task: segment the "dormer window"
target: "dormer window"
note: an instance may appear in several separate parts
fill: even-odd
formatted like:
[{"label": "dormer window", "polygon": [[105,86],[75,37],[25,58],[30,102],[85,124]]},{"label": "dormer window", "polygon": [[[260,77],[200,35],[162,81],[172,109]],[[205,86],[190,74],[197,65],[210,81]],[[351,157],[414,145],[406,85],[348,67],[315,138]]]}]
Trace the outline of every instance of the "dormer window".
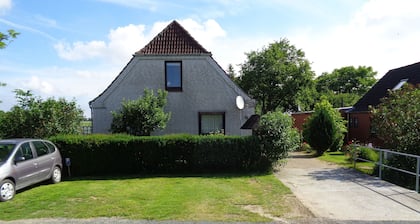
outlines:
[{"label": "dormer window", "polygon": [[168,61],[166,62],[165,63],[165,89],[168,91],[182,91],[182,63],[179,61]]},{"label": "dormer window", "polygon": [[400,82],[391,90],[397,90],[401,88],[408,80],[409,79],[404,79],[400,80]]}]

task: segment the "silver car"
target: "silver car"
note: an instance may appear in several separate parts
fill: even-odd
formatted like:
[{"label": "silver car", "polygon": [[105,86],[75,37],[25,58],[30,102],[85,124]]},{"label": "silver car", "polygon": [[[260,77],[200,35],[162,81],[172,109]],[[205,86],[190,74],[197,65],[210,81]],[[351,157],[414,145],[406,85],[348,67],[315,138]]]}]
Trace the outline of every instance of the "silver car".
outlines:
[{"label": "silver car", "polygon": [[59,151],[55,145],[50,141],[39,139],[11,139],[7,140],[0,140],[0,201],[7,201],[12,199],[15,195],[17,190],[21,189],[26,187],[49,179],[53,183],[57,183],[61,181],[62,159]]}]

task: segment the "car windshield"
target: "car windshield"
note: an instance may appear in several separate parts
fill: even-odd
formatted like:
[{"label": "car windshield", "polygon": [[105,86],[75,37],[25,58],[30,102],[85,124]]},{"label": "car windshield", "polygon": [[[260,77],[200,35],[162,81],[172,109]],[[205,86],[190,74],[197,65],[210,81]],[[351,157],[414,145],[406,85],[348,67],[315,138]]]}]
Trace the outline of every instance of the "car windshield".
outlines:
[{"label": "car windshield", "polygon": [[0,163],[2,163],[6,161],[10,155],[15,146],[15,144],[5,143],[0,143]]}]

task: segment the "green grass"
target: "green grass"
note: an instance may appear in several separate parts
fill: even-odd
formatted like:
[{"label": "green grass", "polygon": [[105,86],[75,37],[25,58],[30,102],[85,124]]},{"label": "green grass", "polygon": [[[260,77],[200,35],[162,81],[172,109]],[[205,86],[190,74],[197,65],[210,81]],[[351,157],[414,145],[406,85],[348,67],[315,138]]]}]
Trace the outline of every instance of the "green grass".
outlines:
[{"label": "green grass", "polygon": [[[344,154],[343,152],[326,152],[321,156],[318,158],[321,159],[321,160],[338,164],[339,165],[350,168],[353,168],[354,166],[353,162],[351,161],[349,156]],[[367,162],[358,161],[356,164],[356,170],[371,175],[373,174],[374,166],[375,166],[373,163]]]},{"label": "green grass", "polygon": [[229,175],[193,177],[153,177],[99,180],[77,180],[67,181],[54,185],[42,185],[18,193],[13,200],[0,204],[0,220],[12,220],[34,218],[82,218],[105,217],[119,217],[127,219],[166,220],[191,221],[224,221],[265,222],[271,220],[243,208],[247,205],[254,205],[261,206],[265,212],[277,217],[283,217],[289,210],[286,198],[292,195],[289,189],[285,186],[271,174],[263,175],[239,176]]}]

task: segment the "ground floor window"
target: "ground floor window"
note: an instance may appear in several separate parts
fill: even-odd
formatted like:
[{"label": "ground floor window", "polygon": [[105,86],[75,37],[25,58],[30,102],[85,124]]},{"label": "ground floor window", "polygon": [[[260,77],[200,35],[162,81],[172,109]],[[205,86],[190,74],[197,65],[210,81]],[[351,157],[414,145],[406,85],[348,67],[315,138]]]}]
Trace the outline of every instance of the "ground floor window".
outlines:
[{"label": "ground floor window", "polygon": [[223,112],[200,112],[199,115],[199,134],[225,134],[225,113]]},{"label": "ground floor window", "polygon": [[349,122],[349,127],[352,128],[358,128],[358,122],[359,124],[358,119],[357,117],[350,117]]}]

